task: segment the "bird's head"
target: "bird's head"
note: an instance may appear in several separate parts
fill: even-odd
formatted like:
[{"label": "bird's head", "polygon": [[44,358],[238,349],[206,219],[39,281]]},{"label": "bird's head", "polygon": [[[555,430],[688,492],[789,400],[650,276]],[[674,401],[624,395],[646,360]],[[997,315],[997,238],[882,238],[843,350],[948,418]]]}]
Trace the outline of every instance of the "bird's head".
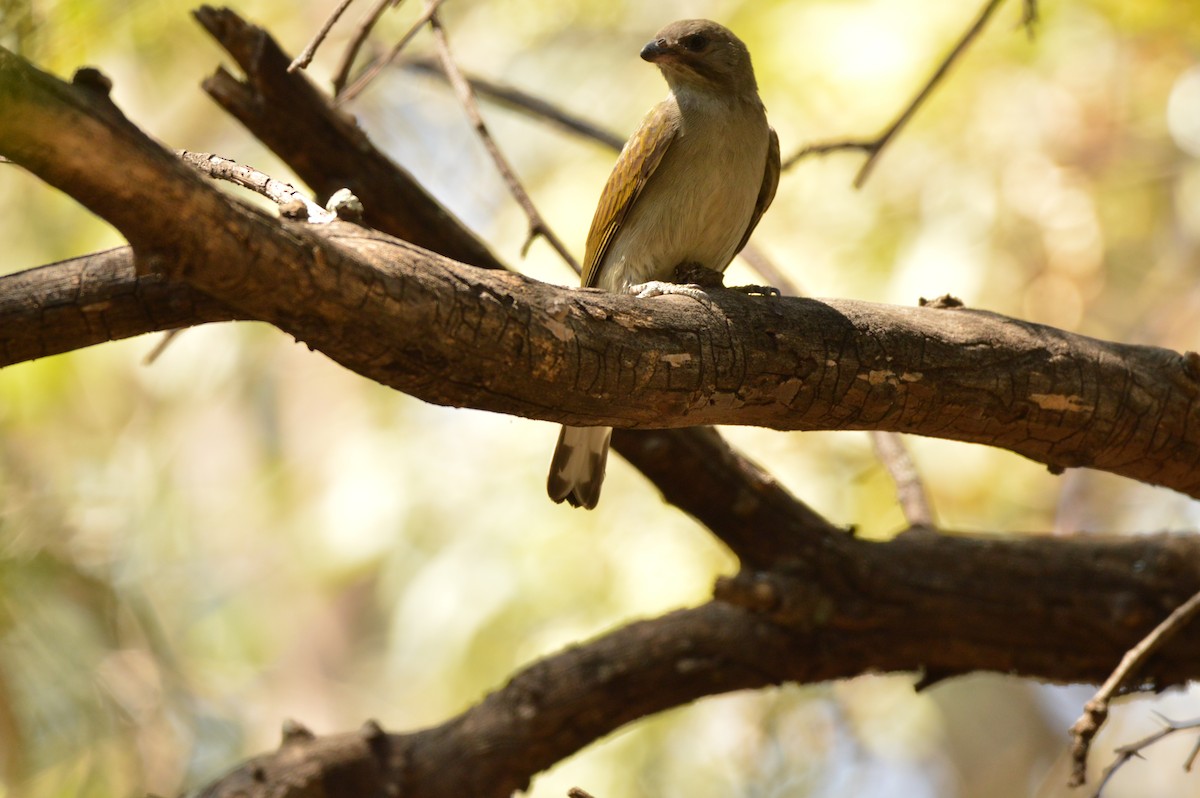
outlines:
[{"label": "bird's head", "polygon": [[724,95],[735,94],[756,95],[757,89],[749,53],[744,43],[725,27],[712,20],[679,20],[666,26],[640,51],[641,58],[658,66],[672,89],[686,88],[718,93]]}]

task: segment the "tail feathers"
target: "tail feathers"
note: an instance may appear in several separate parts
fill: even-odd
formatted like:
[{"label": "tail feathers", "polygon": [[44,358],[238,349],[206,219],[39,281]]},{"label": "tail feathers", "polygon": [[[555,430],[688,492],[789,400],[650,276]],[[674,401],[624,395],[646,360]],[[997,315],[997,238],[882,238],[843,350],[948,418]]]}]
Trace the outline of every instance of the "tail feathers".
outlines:
[{"label": "tail feathers", "polygon": [[598,501],[604,476],[612,429],[608,427],[595,427],[583,428],[563,426],[553,457],[547,482],[548,495],[558,504],[565,500],[575,507],[594,508]]}]

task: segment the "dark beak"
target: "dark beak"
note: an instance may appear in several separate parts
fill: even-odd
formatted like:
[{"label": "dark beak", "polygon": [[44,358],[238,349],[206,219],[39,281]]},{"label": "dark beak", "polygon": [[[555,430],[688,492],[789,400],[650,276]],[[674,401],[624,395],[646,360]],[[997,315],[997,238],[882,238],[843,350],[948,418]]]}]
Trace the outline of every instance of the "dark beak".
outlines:
[{"label": "dark beak", "polygon": [[652,63],[656,63],[671,55],[672,51],[667,45],[666,40],[659,39],[646,44],[640,53],[640,57],[644,60]]}]

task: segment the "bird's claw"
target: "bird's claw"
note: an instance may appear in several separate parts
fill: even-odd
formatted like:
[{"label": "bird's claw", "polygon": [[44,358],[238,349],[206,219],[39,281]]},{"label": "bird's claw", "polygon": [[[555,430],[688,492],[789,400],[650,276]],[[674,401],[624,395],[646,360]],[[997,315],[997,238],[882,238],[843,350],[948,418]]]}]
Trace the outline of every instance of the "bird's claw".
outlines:
[{"label": "bird's claw", "polygon": [[703,287],[697,284],[684,284],[659,281],[649,281],[645,283],[631,285],[627,289],[628,293],[640,299],[644,299],[662,296],[675,295],[684,295],[702,302],[709,299]]}]

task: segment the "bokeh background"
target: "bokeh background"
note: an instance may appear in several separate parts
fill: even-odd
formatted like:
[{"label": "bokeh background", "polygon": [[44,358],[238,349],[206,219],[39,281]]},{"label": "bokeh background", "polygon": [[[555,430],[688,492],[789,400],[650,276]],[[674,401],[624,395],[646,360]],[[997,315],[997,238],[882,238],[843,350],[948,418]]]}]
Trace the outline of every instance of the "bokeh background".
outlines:
[{"label": "bokeh background", "polygon": [[[296,718],[320,733],[348,730],[373,717],[394,731],[438,723],[471,705],[523,664],[633,619],[704,601],[716,576],[735,567],[727,551],[616,458],[599,508],[592,514],[550,504],[542,488],[556,429],[545,423],[427,405],[355,376],[265,324],[229,324],[186,331],[151,367],[142,363],[158,336],[118,342],[6,369],[0,374],[0,796],[171,794],[206,782],[243,757],[275,746],[283,719]],[[787,173],[754,241],[809,294],[908,304],[948,292],[975,306],[1108,339],[1200,349],[1200,5],[1077,0],[1044,3],[1034,39],[1019,29],[1020,2],[1009,0],[956,71],[886,154],[863,191],[850,186],[861,156],[845,154],[805,160]],[[715,697],[623,729],[536,779],[533,796],[561,796],[574,784],[601,796],[1067,796],[1067,731],[1091,688],[1051,687],[987,674],[951,681],[914,695],[911,675],[874,675],[843,682]],[[918,0],[452,0],[443,13],[457,57],[468,70],[534,93],[625,135],[666,88],[636,52],[665,21],[702,15],[727,23],[748,43],[785,155],[812,141],[875,134],[901,109],[977,13],[979,4]],[[113,78],[115,102],[168,147],[215,152],[289,180],[289,172],[209,100],[197,84],[225,59],[177,1],[0,0],[0,40],[59,76],[91,64]],[[1083,470],[1056,477],[1037,464],[984,447],[908,439],[943,527],[980,533],[1149,532],[1200,526],[1200,504],[1170,492]],[[520,258],[525,222],[442,83],[393,69],[351,107],[371,136],[521,271],[567,285],[574,277],[542,243]],[[891,484],[864,434],[726,429],[729,438],[830,519],[881,538],[903,528]],[[547,219],[579,251],[613,153],[491,105],[485,114]],[[0,164],[0,270],[7,273],[123,243],[110,227],[15,166]],[[1115,779],[1107,796],[1200,796],[1200,778],[1180,768],[1195,737],[1164,741]],[[1154,712],[1177,718],[1200,716],[1200,693],[1181,691],[1121,704],[1095,746],[1093,762],[1158,727]],[[234,7],[298,52],[335,3],[233,0]],[[353,7],[310,71],[327,81],[361,8]],[[374,41],[386,49],[420,9],[410,1],[385,19]],[[730,283],[756,279],[735,263]],[[424,34],[411,52],[430,51]]]}]

